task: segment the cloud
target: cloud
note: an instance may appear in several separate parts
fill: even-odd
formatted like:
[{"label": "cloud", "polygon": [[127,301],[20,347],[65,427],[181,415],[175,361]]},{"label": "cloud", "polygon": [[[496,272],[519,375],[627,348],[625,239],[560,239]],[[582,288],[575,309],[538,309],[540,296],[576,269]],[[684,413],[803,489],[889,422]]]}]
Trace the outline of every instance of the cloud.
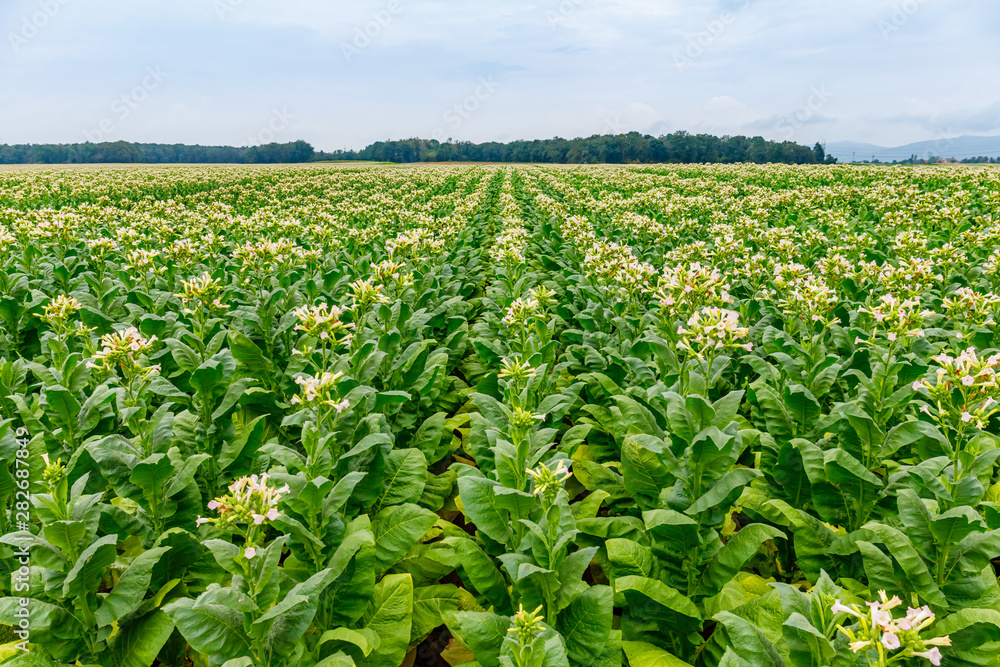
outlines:
[{"label": "cloud", "polygon": [[[108,113],[110,104],[133,87],[146,66],[161,66],[172,75],[118,130],[121,139],[240,144],[279,107],[298,116],[287,132],[323,148],[360,147],[373,140],[425,134],[442,125],[442,114],[474,92],[480,77],[491,77],[502,84],[455,132],[473,140],[587,135],[617,127],[656,134],[679,130],[725,134],[755,133],[804,142],[849,139],[891,146],[936,137],[949,127],[956,133],[1000,133],[1000,40],[1000,5],[961,0],[946,4],[914,0],[920,9],[906,13],[902,0],[839,0],[836,4],[788,0],[506,0],[502,3],[456,3],[443,0],[346,0],[336,3],[284,0],[279,8],[267,0],[173,0],[169,3],[99,0],[67,3],[29,38],[22,34],[41,0],[7,0],[0,5],[0,132],[8,142],[74,141]],[[693,42],[697,53],[684,68],[675,64]],[[818,106],[809,101],[823,87],[835,93]],[[886,35],[878,26],[887,20],[895,29]]]}]

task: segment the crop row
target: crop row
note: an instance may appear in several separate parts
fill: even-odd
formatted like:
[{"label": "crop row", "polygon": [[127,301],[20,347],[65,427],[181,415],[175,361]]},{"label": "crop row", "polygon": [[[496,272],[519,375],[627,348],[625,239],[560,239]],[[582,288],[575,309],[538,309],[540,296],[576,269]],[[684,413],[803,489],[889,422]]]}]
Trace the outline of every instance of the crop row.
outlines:
[{"label": "crop row", "polygon": [[10,627],[0,658],[22,665],[293,667],[460,665],[484,667],[995,664],[1000,648],[1000,482],[1000,394],[995,320],[1000,306],[1000,177],[992,170],[684,166],[664,168],[199,168],[0,173],[0,547],[0,621]]}]

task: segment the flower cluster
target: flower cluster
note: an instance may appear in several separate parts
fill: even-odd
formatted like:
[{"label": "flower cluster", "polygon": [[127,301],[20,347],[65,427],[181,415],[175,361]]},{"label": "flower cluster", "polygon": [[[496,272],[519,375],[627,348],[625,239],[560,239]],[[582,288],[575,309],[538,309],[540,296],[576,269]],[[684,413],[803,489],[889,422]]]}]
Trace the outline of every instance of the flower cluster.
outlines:
[{"label": "flower cluster", "polygon": [[884,294],[880,298],[878,303],[870,308],[859,308],[859,312],[872,317],[875,322],[876,332],[883,331],[890,344],[906,338],[920,338],[925,335],[921,326],[924,319],[932,314],[930,310],[920,310],[920,300],[918,296],[911,299],[901,300],[890,294]]},{"label": "flower cluster", "polygon": [[530,475],[534,481],[534,495],[542,497],[545,504],[550,505],[555,502],[558,492],[563,489],[565,482],[573,475],[561,462],[555,470],[550,469],[544,464],[540,464],[536,470],[526,469],[526,473]]},{"label": "flower cluster", "polygon": [[48,303],[44,308],[41,317],[63,342],[71,336],[88,337],[92,329],[85,326],[80,322],[71,322],[72,317],[82,308],[82,304],[75,298],[64,295],[59,295]]},{"label": "flower cluster", "polygon": [[538,314],[541,307],[539,301],[530,297],[526,299],[520,298],[514,300],[509,307],[502,321],[507,326],[512,329],[521,329]]},{"label": "flower cluster", "polygon": [[182,291],[176,295],[181,301],[184,307],[182,313],[190,315],[204,314],[210,315],[222,312],[229,308],[221,302],[220,297],[224,291],[224,287],[220,279],[213,279],[210,274],[206,272],[201,276],[188,280],[182,281]]},{"label": "flower cluster", "polygon": [[520,392],[536,374],[535,368],[527,361],[518,356],[506,358],[503,360],[500,373],[497,375],[499,379],[508,381],[508,386],[515,391],[512,392],[516,394]]},{"label": "flower cluster", "polygon": [[656,289],[649,290],[659,307],[662,315],[672,318],[679,317],[687,317],[705,307],[722,307],[734,301],[728,292],[730,288],[718,270],[696,262],[692,264],[682,264],[675,266],[665,266]]},{"label": "flower cluster", "polygon": [[317,378],[305,376],[298,376],[295,381],[301,388],[301,394],[294,396],[291,400],[291,404],[296,405],[302,404],[308,407],[315,407],[322,406],[333,409],[339,414],[349,407],[350,403],[346,399],[338,400],[337,384],[345,377],[342,372],[331,373],[325,372]]},{"label": "flower cluster", "polygon": [[16,237],[7,230],[0,228],[0,259],[5,259],[17,242]]},{"label": "flower cluster", "polygon": [[348,330],[354,327],[354,324],[349,322],[345,323],[340,319],[344,312],[340,307],[323,304],[311,306],[303,306],[293,311],[298,320],[295,330],[322,341],[329,341],[344,342],[349,335]]},{"label": "flower cluster", "polygon": [[[884,590],[879,590],[880,601],[866,603],[870,612],[864,613],[855,605],[844,605],[837,599],[830,609],[834,615],[845,614],[857,618],[852,629],[837,625],[838,629],[850,639],[850,648],[855,653],[865,650],[878,649],[878,662],[868,664],[884,666],[909,657],[925,658],[936,666],[941,664],[942,656],[939,646],[952,646],[948,635],[925,639],[919,634],[934,622],[935,616],[929,607],[909,608],[903,618],[894,618],[892,610],[904,604],[896,595],[889,599]],[[889,653],[895,651],[895,656]]]},{"label": "flower cluster", "polygon": [[50,492],[55,490],[66,477],[66,469],[59,458],[53,463],[47,453],[43,453],[42,458],[45,465],[42,475],[42,481],[50,490]]},{"label": "flower cluster", "polygon": [[783,290],[784,296],[777,300],[777,305],[785,316],[789,317],[796,325],[809,331],[815,322],[826,328],[836,320],[831,313],[839,301],[837,294],[823,281],[810,275],[789,281]]},{"label": "flower cluster", "polygon": [[703,360],[706,356],[713,358],[724,350],[738,347],[752,352],[752,343],[739,343],[738,341],[747,337],[750,331],[746,328],[739,326],[739,314],[734,311],[718,308],[706,307],[695,313],[688,319],[686,328],[683,326],[678,329],[679,339],[677,348],[688,352]]},{"label": "flower cluster", "polygon": [[128,255],[128,263],[124,268],[128,270],[144,273],[151,270],[155,272],[161,272],[167,268],[157,264],[156,259],[159,255],[159,251],[150,251],[143,249],[137,249],[132,251]]},{"label": "flower cluster", "polygon": [[995,324],[995,314],[1000,305],[1000,297],[992,292],[982,294],[968,287],[961,287],[942,301],[942,306],[950,319],[958,320],[959,338],[974,334],[983,327]]},{"label": "flower cluster", "polygon": [[528,667],[532,665],[541,664],[541,657],[536,655],[536,651],[543,651],[540,640],[545,629],[542,617],[543,604],[532,612],[526,611],[521,603],[518,611],[512,619],[508,633],[513,633],[516,646],[513,651],[513,657],[512,664],[516,667]]},{"label": "flower cluster", "polygon": [[995,354],[987,358],[980,358],[974,347],[969,347],[956,358],[944,353],[931,358],[937,364],[933,383],[926,379],[918,380],[913,383],[913,389],[926,394],[937,404],[934,412],[925,404],[920,411],[933,416],[941,425],[951,424],[962,432],[970,424],[980,429],[985,428],[987,420],[1000,410],[1000,389],[998,385],[996,368],[1000,365],[1000,354]]},{"label": "flower cluster", "polygon": [[159,365],[143,365],[142,358],[152,347],[157,340],[156,336],[147,339],[134,326],[122,331],[104,335],[101,339],[102,348],[96,352],[88,363],[88,367],[98,369],[110,374],[120,370],[129,387],[136,381],[142,381],[161,370]]},{"label": "flower cluster", "polygon": [[528,241],[528,232],[522,225],[521,220],[507,221],[507,223],[515,222],[518,224],[505,224],[505,230],[497,236],[494,244],[490,249],[489,253],[491,260],[503,266],[509,273],[525,262],[525,251]]},{"label": "flower cluster", "polygon": [[363,280],[359,279],[349,286],[353,303],[351,308],[356,312],[362,313],[366,313],[375,305],[380,305],[389,302],[388,297],[384,294],[382,285],[376,284],[372,278],[368,278]]},{"label": "flower cluster", "polygon": [[371,264],[372,277],[384,286],[393,285],[398,292],[414,284],[414,275],[412,272],[404,273],[404,266],[392,260],[386,260],[376,264]]},{"label": "flower cluster", "polygon": [[220,515],[216,518],[198,516],[196,525],[212,523],[227,531],[243,535],[246,542],[243,554],[246,559],[250,560],[256,556],[256,547],[263,536],[264,529],[267,523],[276,521],[281,515],[277,508],[280,499],[291,491],[289,487],[275,488],[269,484],[270,478],[268,474],[244,476],[228,486],[228,493],[209,502],[207,507]]}]

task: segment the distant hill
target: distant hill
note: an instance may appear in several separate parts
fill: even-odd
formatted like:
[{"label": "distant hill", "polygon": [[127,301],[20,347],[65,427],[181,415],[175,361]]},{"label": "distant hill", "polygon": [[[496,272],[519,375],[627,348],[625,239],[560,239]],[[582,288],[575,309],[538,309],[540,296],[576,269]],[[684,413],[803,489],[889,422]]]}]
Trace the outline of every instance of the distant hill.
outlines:
[{"label": "distant hill", "polygon": [[967,135],[960,137],[923,141],[892,148],[888,148],[867,143],[845,141],[828,143],[826,147],[827,154],[835,157],[841,162],[860,161],[870,161],[874,158],[882,162],[903,161],[914,155],[919,159],[927,159],[931,157],[952,158],[959,160],[983,156],[995,158],[1000,157],[1000,136],[977,136]]}]

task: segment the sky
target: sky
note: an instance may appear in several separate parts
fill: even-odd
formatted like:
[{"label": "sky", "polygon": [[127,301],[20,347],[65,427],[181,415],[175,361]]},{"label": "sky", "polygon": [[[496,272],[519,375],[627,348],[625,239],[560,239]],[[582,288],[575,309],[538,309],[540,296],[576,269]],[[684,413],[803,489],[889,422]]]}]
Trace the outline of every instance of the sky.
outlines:
[{"label": "sky", "polygon": [[477,141],[574,137],[634,131],[658,135],[677,131],[756,135],[808,144],[849,140],[889,146],[967,134],[1000,134],[1000,4],[992,0],[539,0],[0,0],[0,143],[63,143],[117,140],[242,146],[304,139],[319,149],[360,148],[374,141],[415,137]]}]

